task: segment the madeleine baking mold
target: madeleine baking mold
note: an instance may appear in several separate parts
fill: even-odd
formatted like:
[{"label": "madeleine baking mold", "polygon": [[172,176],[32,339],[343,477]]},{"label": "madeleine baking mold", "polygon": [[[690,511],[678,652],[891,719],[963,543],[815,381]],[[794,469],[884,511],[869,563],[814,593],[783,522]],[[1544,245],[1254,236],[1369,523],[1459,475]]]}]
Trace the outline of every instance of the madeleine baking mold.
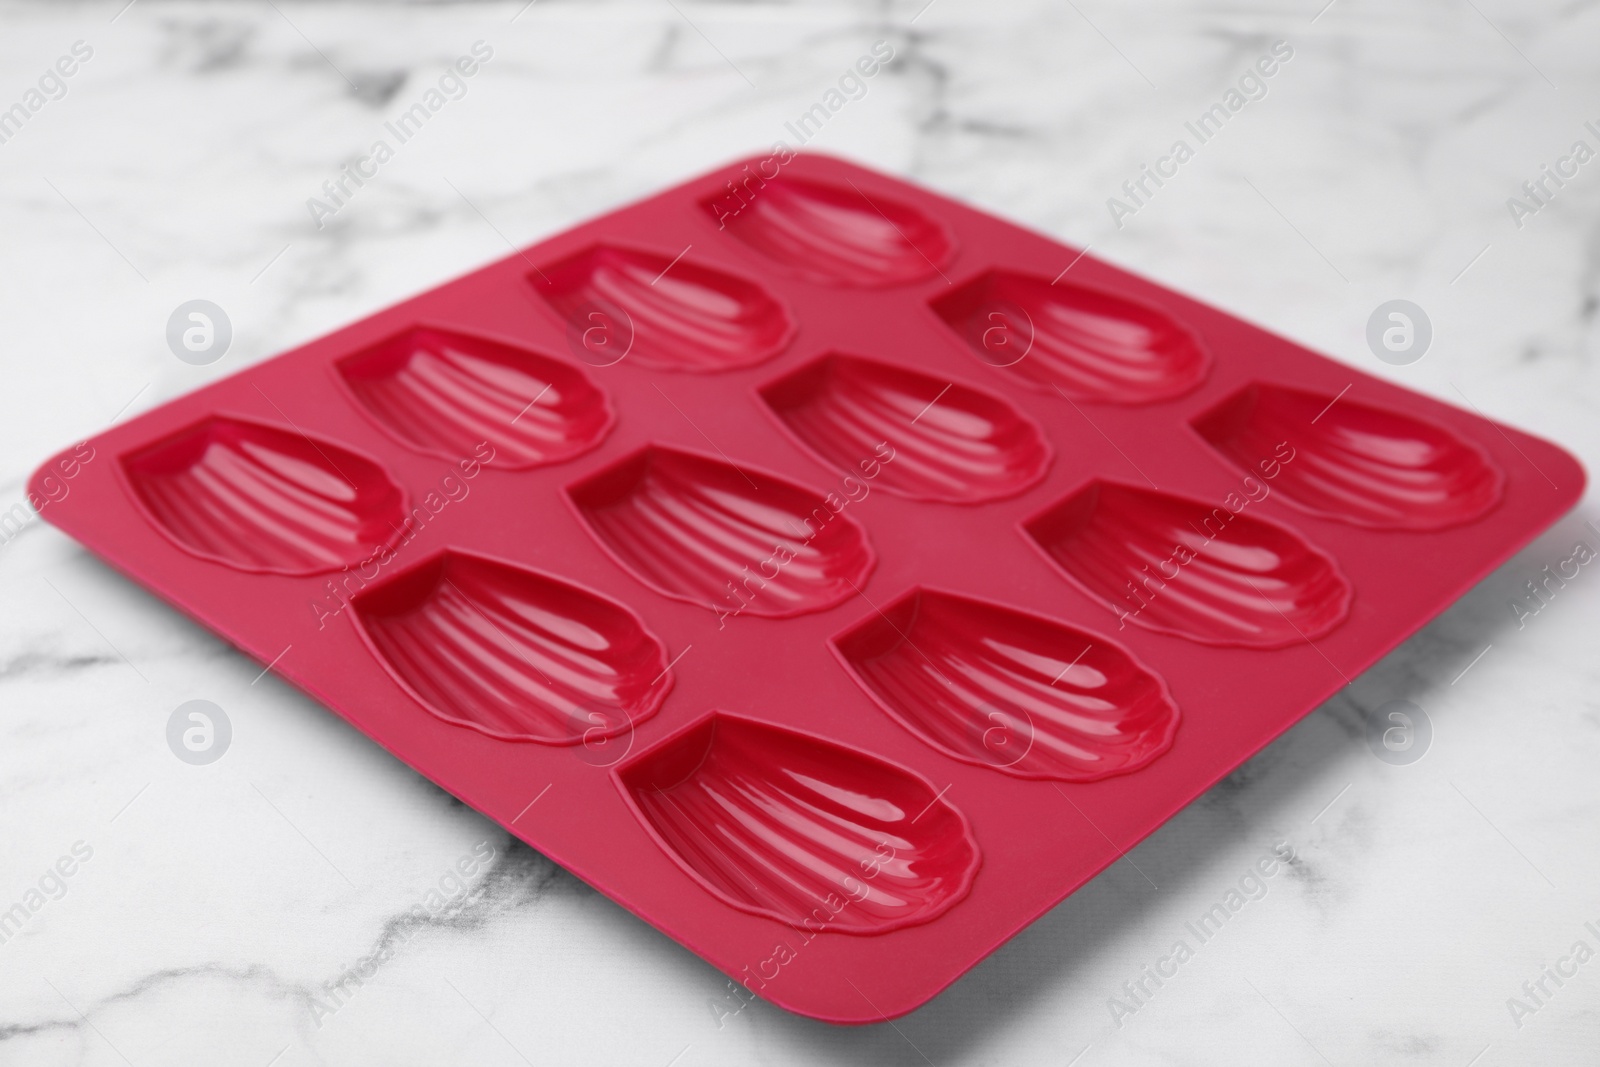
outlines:
[{"label": "madeleine baking mold", "polygon": [[79,474],[43,516],[321,702],[418,771],[773,1004],[836,1023],[871,1023],[916,1009],[1355,677],[1565,512],[1581,495],[1583,470],[1560,448],[1327,359],[1116,267],[893,178],[822,155],[735,163],[590,222],[113,427],[68,454]]}]

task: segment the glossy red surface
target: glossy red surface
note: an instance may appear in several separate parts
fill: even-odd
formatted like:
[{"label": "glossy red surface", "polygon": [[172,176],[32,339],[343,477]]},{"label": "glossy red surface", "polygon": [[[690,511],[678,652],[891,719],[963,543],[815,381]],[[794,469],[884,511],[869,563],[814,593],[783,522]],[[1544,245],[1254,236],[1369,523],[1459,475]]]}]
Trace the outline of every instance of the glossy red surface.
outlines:
[{"label": "glossy red surface", "polygon": [[955,253],[954,239],[938,219],[891,196],[865,196],[859,188],[778,176],[756,188],[742,183],[702,202],[720,227],[764,255],[783,271],[810,281],[844,286],[885,287],[923,280],[938,274]]},{"label": "glossy red surface", "polygon": [[880,441],[889,443],[895,457],[889,464],[880,464],[876,484],[887,491],[915,499],[956,503],[976,503],[1014,495],[1037,483],[1050,463],[1051,451],[1039,427],[1004,400],[992,394],[900,366],[854,356],[831,354],[760,390],[763,400],[797,439],[843,473],[860,476],[860,457],[873,455]]},{"label": "glossy red surface", "polygon": [[818,738],[718,712],[621,768],[617,778],[641,816],[668,852],[712,891],[736,907],[814,933],[878,934],[932,921],[966,895],[979,865],[979,852],[966,820],[928,781],[903,768]]},{"label": "glossy red surface", "polygon": [[1019,777],[1086,782],[1139,769],[1169,748],[1179,721],[1179,712],[1162,680],[1120,646],[1100,634],[982,600],[919,588],[834,640],[836,652],[866,690],[908,729],[952,757]]},{"label": "glossy red surface", "polygon": [[[871,1023],[921,1006],[1411,634],[1571,507],[1584,473],[1562,449],[1335,362],[1109,264],[890,177],[826,157],[800,155],[763,187],[738,162],[597,219],[131,419],[62,454],[77,474],[46,508],[43,517],[339,714],[409,765],[773,1004],[836,1023]],[[747,191],[735,219],[711,209],[736,178]]]},{"label": "glossy red surface", "polygon": [[[687,245],[677,256],[603,244],[538,271],[528,278],[535,291],[555,309],[578,336],[598,327],[604,330],[625,323],[625,336],[617,339],[615,359],[631,359],[635,365],[692,373],[711,373],[741,368],[771,359],[786,347],[796,330],[788,309],[766,289],[739,276],[702,265]],[[613,356],[608,352],[596,362],[608,365]]]},{"label": "glossy red surface", "polygon": [[597,446],[615,422],[607,398],[582,371],[565,362],[517,345],[459,331],[424,326],[408,329],[337,364],[341,380],[372,417],[404,445],[449,461],[470,453],[484,440],[496,448],[498,464],[513,470],[566,461]]},{"label": "glossy red surface", "polygon": [[120,461],[130,487],[152,524],[193,555],[245,571],[299,576],[331,571],[360,561],[396,539],[406,511],[406,498],[381,465],[344,447],[286,428],[221,415],[208,418],[144,447],[124,453]]},{"label": "glossy red surface", "polygon": [[444,720],[505,740],[568,744],[620,734],[656,712],[672,683],[664,647],[629,609],[574,584],[509,563],[448,550],[415,567],[363,590],[353,601],[357,619],[377,658],[425,707]]},{"label": "glossy red surface", "polygon": [[1445,428],[1404,413],[1330,395],[1265,383],[1251,385],[1192,422],[1198,433],[1217,450],[1259,481],[1263,473],[1254,466],[1259,457],[1270,455],[1277,441],[1295,438],[1297,459],[1283,467],[1275,488],[1291,502],[1321,516],[1379,529],[1432,530],[1471,522],[1495,506],[1502,497],[1504,474],[1483,450]]},{"label": "glossy red surface", "polygon": [[874,557],[863,528],[852,518],[829,508],[823,492],[798,485],[751,467],[675,449],[651,445],[566,490],[587,527],[622,566],[657,593],[720,611],[779,618],[827,609],[853,596],[872,568]]},{"label": "glossy red surface", "polygon": [[1033,388],[1058,392],[1069,400],[1099,403],[1147,404],[1183,395],[1198,386],[1209,370],[1210,358],[1193,331],[1161,309],[1106,291],[1003,270],[989,272],[932,302],[937,314],[963,339],[978,358]]},{"label": "glossy red surface", "polygon": [[1242,496],[1236,512],[1225,500],[1215,505],[1126,484],[1096,481],[1026,522],[1024,529],[1056,566],[1125,621],[1208,644],[1277,648],[1324,636],[1346,619],[1353,591],[1333,560],[1287,527],[1255,518]]}]

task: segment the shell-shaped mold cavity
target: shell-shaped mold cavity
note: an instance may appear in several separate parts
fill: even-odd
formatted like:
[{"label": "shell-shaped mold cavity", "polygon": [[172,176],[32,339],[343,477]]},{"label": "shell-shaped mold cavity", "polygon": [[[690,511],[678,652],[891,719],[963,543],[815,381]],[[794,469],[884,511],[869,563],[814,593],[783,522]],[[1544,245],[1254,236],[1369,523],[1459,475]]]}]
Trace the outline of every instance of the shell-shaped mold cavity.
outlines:
[{"label": "shell-shaped mold cavity", "polygon": [[1115,642],[1049,618],[950,593],[918,589],[833,640],[837,653],[857,680],[899,722],[925,742],[954,758],[1023,778],[1089,782],[1143,767],[1169,748],[1180,717],[1163,681]]},{"label": "shell-shaped mold cavity", "polygon": [[594,448],[610,429],[614,419],[606,397],[580,370],[566,363],[513,344],[441,328],[423,326],[408,329],[339,362],[336,369],[354,397],[391,435],[415,450],[453,461],[471,458],[484,441],[494,446],[496,467],[522,469],[561,462]]},{"label": "shell-shaped mold cavity", "polygon": [[314,439],[300,432],[227,416],[213,416],[120,459],[133,492],[156,525],[177,544],[197,556],[249,572],[302,575],[326,572],[364,561],[399,537],[406,517],[406,495],[379,463],[325,439]]},{"label": "shell-shaped mold cavity", "polygon": [[1200,340],[1191,330],[1163,310],[1102,291],[1005,271],[992,271],[931,302],[935,312],[986,363],[998,367],[1035,389],[1060,392],[1072,400],[1133,405],[1169,400],[1195,388],[1208,372],[1210,359]]},{"label": "shell-shaped mold cavity", "polygon": [[954,256],[955,244],[951,233],[933,217],[890,196],[865,194],[856,189],[789,177],[734,182],[736,189],[707,198],[702,204],[719,226],[798,277],[823,284],[865,287],[885,287],[914,282],[938,275]]},{"label": "shell-shaped mold cavity", "polygon": [[1505,476],[1481,449],[1441,426],[1355,400],[1259,382],[1246,387],[1192,422],[1195,430],[1217,451],[1296,505],[1315,514],[1369,528],[1424,531],[1469,523],[1493,509],[1501,498]]},{"label": "shell-shaped mold cavity", "polygon": [[981,859],[966,818],[927,781],[901,766],[806,734],[718,712],[623,766],[617,776],[637,813],[664,849],[711,892],[739,909],[811,931],[870,935],[927,922],[944,912],[966,895]]},{"label": "shell-shaped mold cavity", "polygon": [[652,444],[566,490],[586,525],[617,561],[643,583],[666,596],[724,612],[779,618],[828,609],[854,595],[874,566],[874,556],[863,529],[851,518],[828,507],[821,493],[754,468]]},{"label": "shell-shaped mold cavity", "polygon": [[1038,427],[999,397],[899,366],[854,356],[830,354],[763,388],[760,395],[796,437],[826,462],[859,477],[876,469],[875,485],[912,499],[973,504],[1014,495],[1033,485],[1044,475],[1052,452]]},{"label": "shell-shaped mold cavity", "polygon": [[1282,647],[1325,635],[1346,617],[1353,592],[1333,560],[1288,528],[1248,514],[1249,502],[1238,496],[1241,511],[1122,484],[1096,481],[1026,522],[1023,529],[1059,568],[1121,617],[1155,631],[1185,637],[1204,644],[1264,648]]},{"label": "shell-shaped mold cavity", "polygon": [[567,745],[613,736],[654,714],[672,685],[665,648],[632,611],[594,592],[546,574],[490,558],[448,550],[421,565],[358,594],[353,601],[359,625],[383,665],[436,717],[499,739]]},{"label": "shell-shaped mold cavity", "polygon": [[657,370],[706,373],[747,367],[774,357],[791,342],[797,327],[787,307],[760,285],[713,268],[698,265],[690,255],[682,258],[601,244],[528,276],[535,288],[568,323],[570,339],[598,364],[625,360]]}]

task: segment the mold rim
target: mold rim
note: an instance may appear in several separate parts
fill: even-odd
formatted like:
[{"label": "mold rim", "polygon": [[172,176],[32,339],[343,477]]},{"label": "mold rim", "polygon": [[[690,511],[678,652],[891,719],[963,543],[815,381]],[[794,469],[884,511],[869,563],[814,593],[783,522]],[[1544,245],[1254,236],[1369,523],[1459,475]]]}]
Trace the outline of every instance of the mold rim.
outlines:
[{"label": "mold rim", "polygon": [[[1249,519],[1288,535],[1309,553],[1322,561],[1339,586],[1338,610],[1326,627],[1308,632],[1291,623],[1296,637],[1265,643],[1203,637],[1188,631],[1143,620],[1139,615],[1130,613],[1128,617],[1150,632],[1216,648],[1238,648],[1253,651],[1281,651],[1327,636],[1348,622],[1355,597],[1355,587],[1334,556],[1291,524],[1254,514]],[[1092,602],[1106,608],[1119,618],[1114,607],[1085,585],[1071,572],[1061,566],[1032,532],[1031,527],[1071,500],[1092,489],[1105,486],[1127,489],[1146,495],[1161,495],[1207,510],[1207,504],[1193,497],[1160,489],[1151,489],[1115,478],[1091,475],[1034,512],[1017,520],[1013,526],[1020,537],[1039,554],[1053,574],[1065,579],[1079,592]]]},{"label": "mold rim", "polygon": [[292,578],[312,577],[336,572],[394,547],[403,535],[403,526],[396,528],[364,558],[313,569],[292,569],[243,563],[192,547],[180,539],[155,515],[138,489],[127,463],[135,457],[152,452],[212,423],[236,423],[305,440],[320,452],[319,444],[330,445],[372,465],[397,493],[397,510],[402,522],[411,512],[411,494],[387,463],[358,447],[324,436],[311,434],[290,423],[285,427],[258,417],[238,414],[228,408],[217,408],[183,422],[179,427],[116,453],[113,467],[120,487],[140,517],[164,539],[186,554],[240,573],[273,575]]},{"label": "mold rim", "polygon": [[602,446],[619,423],[619,415],[609,391],[599,384],[578,364],[536,347],[529,342],[504,335],[447,325],[436,319],[423,318],[325,360],[325,364],[341,396],[390,439],[412,452],[453,463],[469,457],[450,455],[441,449],[420,444],[403,437],[360,399],[346,377],[345,365],[377,356],[379,350],[415,333],[429,333],[458,336],[528,354],[539,360],[557,364],[574,374],[597,395],[604,420],[592,440],[581,448],[557,459],[525,463],[489,465],[504,471],[523,471],[555,466],[578,459]]},{"label": "mold rim", "polygon": [[[1491,476],[1493,483],[1492,498],[1474,513],[1425,526],[1381,523],[1319,508],[1302,502],[1288,492],[1283,492],[1284,499],[1297,510],[1316,519],[1339,522],[1362,529],[1390,534],[1426,534],[1455,529],[1482,521],[1503,505],[1509,478],[1503,466],[1477,441],[1434,419],[1380,403],[1359,399],[1351,403],[1388,416],[1413,422],[1440,433],[1476,456]],[[1246,379],[1212,403],[1182,420],[1185,428],[1208,453],[1230,470],[1254,477],[1258,474],[1244,467],[1205,436],[1197,424],[1217,415],[1260,387],[1323,398],[1323,394],[1311,389],[1257,376]]]},{"label": "mold rim", "polygon": [[[674,366],[650,360],[638,365],[638,369],[657,373],[711,375],[744,371],[782,357],[792,348],[800,330],[800,321],[789,301],[770,286],[740,273],[730,264],[727,269],[687,255],[687,250],[663,251],[631,234],[624,238],[602,233],[588,235],[570,250],[537,263],[529,261],[532,270],[517,270],[522,289],[541,312],[541,319],[566,334],[573,324],[555,305],[543,287],[551,283],[545,272],[555,273],[605,251],[647,256],[672,265],[675,256],[697,270],[730,278],[760,294],[776,308],[783,321],[781,336],[769,345],[770,350],[758,358],[741,358],[739,362],[708,368]],[[629,351],[610,364],[596,365],[596,369],[604,369],[624,363],[634,347],[631,343]]]},{"label": "mold rim", "polygon": [[[806,373],[814,372],[835,359],[869,364],[936,381],[940,377],[900,362],[866,355],[835,346],[825,348],[768,379],[750,386],[748,394],[763,413],[805,456],[814,460],[830,473],[844,472],[859,478],[857,473],[838,466],[818,452],[788,424],[779,411],[766,396],[766,392]],[[1038,469],[1026,480],[1002,492],[975,498],[956,498],[904,491],[882,484],[883,490],[902,499],[923,503],[976,507],[1016,498],[1033,490],[1046,480],[1057,459],[1055,444],[1038,421],[1008,398],[961,378],[952,377],[947,384],[995,403],[1032,432],[1042,454]]]},{"label": "mold rim", "polygon": [[[647,459],[651,452],[675,453],[740,472],[747,472],[814,496],[819,506],[826,507],[826,491],[818,491],[808,484],[761,466],[743,463],[735,465],[729,458],[663,442],[652,438],[561,485],[560,494],[593,545],[620,571],[659,596],[715,613],[721,610],[719,606],[688,595],[670,591],[645,578],[614,550],[608,539],[600,535],[586,517],[575,491],[631,463]],[[834,512],[835,519],[843,519],[858,535],[863,562],[859,579],[852,583],[858,594],[876,571],[880,562],[866,527],[852,516],[841,512]],[[849,596],[843,596],[825,604],[788,610],[775,614],[752,614],[754,618],[784,620],[835,610],[848,601]]]},{"label": "mold rim", "polygon": [[[831,290],[855,290],[876,293],[887,290],[925,284],[941,275],[961,257],[962,246],[953,227],[944,219],[902,197],[899,189],[877,191],[896,205],[920,216],[930,224],[943,240],[944,247],[940,256],[931,258],[901,230],[901,236],[930,266],[930,272],[913,277],[875,283],[830,279],[824,274],[788,265],[755,247],[747,239],[735,236],[738,245],[754,261],[779,271],[787,279]],[[782,183],[816,187],[835,192],[844,191],[832,178],[812,175],[783,175],[781,164],[778,174],[761,180],[770,184]],[[712,192],[689,196],[690,209],[717,233],[733,235],[732,227],[717,227],[711,206],[720,194]],[[748,165],[765,161],[770,156],[758,156],[739,160],[709,177],[734,175]],[[834,164],[842,160],[819,153],[795,151],[793,155],[827,159]],[[867,205],[877,210],[876,206],[861,188],[856,189]],[[841,175],[854,186],[854,177]],[[889,219],[891,225],[899,230],[898,224]],[[887,212],[878,212],[888,219]],[[863,168],[860,173],[871,174]]]},{"label": "mold rim", "polygon": [[[1039,382],[1027,375],[1011,374],[1017,385],[1037,393],[1061,397],[1074,404],[1084,403],[1123,408],[1146,408],[1175,402],[1188,397],[1210,381],[1217,364],[1215,353],[1200,328],[1158,302],[1104,285],[1069,282],[1058,287],[1133,307],[1169,321],[1191,341],[1200,360],[1192,381],[1181,390],[1162,394],[1151,399],[1125,400],[1103,397],[1070,396],[1054,384]],[[1029,270],[1013,268],[1000,261],[992,261],[977,268],[969,275],[921,301],[925,313],[939,331],[969,358],[975,358],[994,371],[1010,371],[1018,362],[1004,365],[990,364],[977,354],[968,340],[939,312],[937,305],[953,299],[992,276],[1007,274],[1053,288],[1058,285]],[[1086,247],[1078,250],[1080,259],[1088,255]]]},{"label": "mold rim", "polygon": [[937,921],[969,896],[983,862],[983,853],[966,812],[944,797],[927,777],[898,760],[852,746],[829,736],[714,706],[611,767],[610,776],[630,813],[663,855],[716,900],[741,912],[809,932],[804,919],[795,920],[767,908],[739,902],[712,884],[671,846],[638,804],[626,776],[631,769],[704,727],[712,730],[712,739],[691,770],[669,788],[677,787],[699,772],[710,754],[719,722],[732,721],[766,732],[787,735],[820,747],[838,749],[861,761],[887,767],[927,790],[933,804],[942,805],[957,821],[969,858],[949,893],[933,909],[889,921],[870,928],[824,928],[816,933],[868,937],[880,936]]},{"label": "mold rim", "polygon": [[[1123,644],[1099,632],[1027,608],[926,583],[915,582],[898,595],[889,599],[877,614],[883,616],[913,597],[919,599],[925,593],[993,608],[1061,630],[1067,630],[1093,638],[1096,646],[1104,645],[1118,653],[1153,683],[1168,712],[1159,742],[1140,759],[1126,767],[1085,776],[1063,777],[1058,774],[1018,770],[1022,760],[1010,765],[997,764],[948,748],[905,719],[856,670],[839,644],[876,621],[873,615],[865,615],[827,638],[828,648],[858,688],[894,721],[930,749],[958,761],[1028,781],[1057,782],[1073,785],[1092,783],[1143,771],[1172,749],[1184,715],[1165,677]],[[910,642],[909,634],[902,633],[898,643]]]},{"label": "mold rim", "polygon": [[[674,688],[677,679],[666,645],[632,606],[576,580],[503,557],[446,544],[401,568],[379,582],[373,582],[351,597],[351,624],[372,659],[410,699],[428,714],[450,726],[467,728],[496,741],[519,744],[528,743],[554,748],[570,748],[591,739],[602,740],[627,734],[659,713]],[[622,612],[656,648],[664,668],[652,684],[651,697],[646,709],[606,731],[594,727],[569,740],[545,738],[530,734],[508,734],[442,712],[402,677],[378,648],[368,628],[360,603],[434,565],[444,568],[452,556],[527,573],[546,582],[576,590]]]}]

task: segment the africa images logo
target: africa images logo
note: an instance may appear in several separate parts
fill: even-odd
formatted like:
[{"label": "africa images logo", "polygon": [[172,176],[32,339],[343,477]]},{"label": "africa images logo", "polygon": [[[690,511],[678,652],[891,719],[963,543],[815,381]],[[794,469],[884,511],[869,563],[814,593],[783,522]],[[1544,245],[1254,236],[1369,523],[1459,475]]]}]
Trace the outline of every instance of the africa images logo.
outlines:
[{"label": "africa images logo", "polygon": [[318,230],[323,229],[328,220],[340,212],[367,182],[377,177],[380,168],[395,157],[397,148],[415,137],[426,123],[450,102],[464,98],[470,90],[466,80],[474,77],[493,56],[493,48],[481,39],[472,44],[469,55],[461,56],[438,77],[436,85],[428,87],[419,99],[392,120],[384,123],[384,129],[394,140],[394,146],[382,137],[375,140],[366,153],[343,166],[335,177],[323,182],[321,190],[326,199],[314,196],[307,199],[307,208]]}]

